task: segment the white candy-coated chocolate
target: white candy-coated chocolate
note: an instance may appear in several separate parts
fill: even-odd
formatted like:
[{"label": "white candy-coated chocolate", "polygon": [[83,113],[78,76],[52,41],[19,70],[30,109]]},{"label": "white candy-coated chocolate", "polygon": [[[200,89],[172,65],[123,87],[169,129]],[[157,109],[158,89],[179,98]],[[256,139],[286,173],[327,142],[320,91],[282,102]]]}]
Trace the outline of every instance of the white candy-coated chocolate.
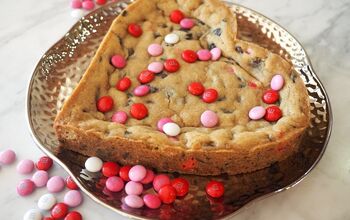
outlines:
[{"label": "white candy-coated chocolate", "polygon": [[25,214],[23,218],[23,220],[40,220],[42,219],[42,215],[40,211],[36,209],[32,209],[28,210]]},{"label": "white candy-coated chocolate", "polygon": [[164,39],[166,43],[171,44],[175,44],[179,41],[179,37],[178,35],[174,33],[169,33],[171,34],[166,35]]},{"label": "white candy-coated chocolate", "polygon": [[170,122],[168,123],[166,123],[163,127],[163,129],[164,133],[168,135],[169,136],[178,136],[176,135],[180,134],[181,129],[180,129],[179,125],[175,124],[177,123]]},{"label": "white candy-coated chocolate", "polygon": [[47,194],[45,194],[40,197],[37,204],[39,209],[44,210],[49,210],[55,205],[57,200],[56,199],[54,195],[49,193]]},{"label": "white candy-coated chocolate", "polygon": [[85,163],[85,168],[90,172],[98,172],[102,169],[103,163],[103,162],[100,158],[96,157],[91,157],[87,159]]}]

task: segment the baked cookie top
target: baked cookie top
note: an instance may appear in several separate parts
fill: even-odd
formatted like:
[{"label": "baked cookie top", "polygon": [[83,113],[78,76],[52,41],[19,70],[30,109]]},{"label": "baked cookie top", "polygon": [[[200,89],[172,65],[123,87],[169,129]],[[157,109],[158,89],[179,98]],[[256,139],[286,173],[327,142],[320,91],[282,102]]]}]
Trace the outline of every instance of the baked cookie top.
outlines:
[{"label": "baked cookie top", "polygon": [[253,149],[304,130],[309,124],[309,106],[307,92],[302,80],[289,63],[281,57],[255,44],[236,39],[237,27],[236,16],[224,4],[217,0],[137,0],[116,18],[89,67],[73,94],[66,102],[55,123],[77,127],[86,131],[91,131],[106,138],[116,137],[145,142],[152,148],[170,145],[190,150],[201,149],[233,148],[237,147],[242,148]]}]

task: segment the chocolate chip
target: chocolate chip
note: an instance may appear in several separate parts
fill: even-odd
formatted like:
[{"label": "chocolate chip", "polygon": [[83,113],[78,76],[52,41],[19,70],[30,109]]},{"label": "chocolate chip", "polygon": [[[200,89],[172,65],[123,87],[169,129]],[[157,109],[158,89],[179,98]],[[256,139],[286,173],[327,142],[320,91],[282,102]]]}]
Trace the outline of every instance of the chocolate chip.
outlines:
[{"label": "chocolate chip", "polygon": [[125,17],[125,15],[126,17],[128,13],[127,10],[124,10],[121,15]]},{"label": "chocolate chip", "polygon": [[123,47],[123,39],[119,36],[118,35],[118,39],[121,46]]},{"label": "chocolate chip", "polygon": [[242,47],[238,46],[235,47],[236,52],[241,53],[239,54],[243,54],[243,50]]},{"label": "chocolate chip", "polygon": [[190,30],[189,29],[181,28],[178,30],[185,32],[189,32]]},{"label": "chocolate chip", "polygon": [[187,33],[185,36],[186,41],[187,40],[189,40],[193,39],[193,34],[191,33]]},{"label": "chocolate chip", "polygon": [[244,82],[243,82],[239,84],[239,88],[243,88],[246,87],[246,83]]},{"label": "chocolate chip", "polygon": [[[215,147],[215,145],[216,147],[215,142],[211,141],[207,142],[203,145],[206,147]],[[197,159],[198,161],[198,158]]]},{"label": "chocolate chip", "polygon": [[124,136],[127,136],[131,134],[132,133],[126,130],[124,133]]},{"label": "chocolate chip", "polygon": [[130,99],[129,98],[126,104],[126,106],[129,106],[134,102]]},{"label": "chocolate chip", "polygon": [[160,37],[161,36],[160,33],[156,32],[154,34],[153,32],[153,37],[156,38]]},{"label": "chocolate chip", "polygon": [[258,57],[256,57],[252,59],[250,63],[250,65],[254,68],[255,68],[259,67],[262,62],[262,59]]},{"label": "chocolate chip", "polygon": [[222,108],[220,109],[223,113],[228,114],[232,113],[234,112],[225,108]]},{"label": "chocolate chip", "polygon": [[156,75],[158,75],[163,79],[167,77],[169,75],[167,74],[163,71],[160,73]]},{"label": "chocolate chip", "polygon": [[160,27],[165,28],[169,27],[166,25],[168,24],[161,24]]},{"label": "chocolate chip", "polygon": [[216,45],[213,43],[212,42],[209,46],[209,50],[214,49],[212,48],[216,48]]},{"label": "chocolate chip", "polygon": [[133,97],[133,94],[129,92],[127,92],[127,97],[129,98]]},{"label": "chocolate chip", "polygon": [[128,56],[132,56],[134,53],[134,49],[132,48],[128,48]]},{"label": "chocolate chip", "polygon": [[224,96],[222,97],[220,97],[216,100],[218,101],[222,101],[226,100],[226,97]]},{"label": "chocolate chip", "polygon": [[146,103],[149,104],[153,104],[155,103],[151,100],[146,100]]},{"label": "chocolate chip", "polygon": [[222,30],[221,28],[217,28],[213,30],[213,33],[218,36],[221,36]]},{"label": "chocolate chip", "polygon": [[159,91],[160,90],[156,87],[150,86],[150,91],[151,93],[155,93]]},{"label": "chocolate chip", "polygon": [[297,74],[293,73],[291,75],[291,79],[294,84],[296,81],[297,76],[295,75]]},{"label": "chocolate chip", "polygon": [[206,24],[202,21],[198,19],[197,20],[200,25],[204,25]]}]

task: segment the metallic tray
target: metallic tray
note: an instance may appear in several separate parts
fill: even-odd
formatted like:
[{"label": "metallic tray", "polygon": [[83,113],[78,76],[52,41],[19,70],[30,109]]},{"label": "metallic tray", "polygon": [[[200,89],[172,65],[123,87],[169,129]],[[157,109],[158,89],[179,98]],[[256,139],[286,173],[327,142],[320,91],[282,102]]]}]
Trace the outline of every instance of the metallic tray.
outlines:
[{"label": "metallic tray", "polygon": [[[87,172],[84,168],[85,157],[77,153],[60,149],[52,126],[56,115],[66,98],[70,95],[88,66],[93,56],[114,18],[132,1],[128,0],[123,0],[97,9],[81,19],[54,45],[45,53],[37,65],[28,86],[27,101],[27,115],[30,129],[34,140],[38,147],[66,170],[80,186],[81,190],[99,204],[127,217],[139,219],[213,219],[230,218],[240,210],[258,199],[265,198],[293,187],[306,177],[319,161],[324,153],[330,137],[332,124],[332,114],[329,99],[323,86],[313,70],[307,55],[300,43],[287,31],[270,19],[252,10],[230,2],[226,2],[237,15],[239,29],[238,34],[239,38],[257,43],[283,56],[290,61],[301,76],[307,88],[310,98],[312,118],[310,126],[300,144],[300,151],[288,159],[256,172],[231,176],[225,175],[215,177],[225,183],[225,196],[220,199],[213,199],[206,196],[205,190],[205,183],[214,177],[206,177],[191,175],[183,175],[189,180],[191,185],[189,194],[184,199],[177,199],[173,205],[162,205],[160,209],[152,210],[147,208],[137,209],[132,209],[123,204],[122,199],[126,193],[112,193],[104,188],[104,178]],[[175,173],[168,175],[175,176],[181,176]]]}]

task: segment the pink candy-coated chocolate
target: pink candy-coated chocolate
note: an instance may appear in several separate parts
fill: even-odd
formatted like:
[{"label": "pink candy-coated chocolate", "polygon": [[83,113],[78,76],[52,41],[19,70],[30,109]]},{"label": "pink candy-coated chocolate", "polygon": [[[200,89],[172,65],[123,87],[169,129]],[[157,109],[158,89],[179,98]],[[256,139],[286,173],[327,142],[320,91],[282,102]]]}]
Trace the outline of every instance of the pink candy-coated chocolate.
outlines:
[{"label": "pink candy-coated chocolate", "polygon": [[86,10],[90,10],[94,9],[95,5],[96,4],[92,1],[83,1],[82,3],[82,7]]},{"label": "pink candy-coated chocolate", "polygon": [[82,8],[82,1],[80,0],[71,0],[71,4],[70,5],[73,9],[77,9]]},{"label": "pink candy-coated chocolate", "polygon": [[31,160],[26,159],[21,161],[18,164],[16,169],[18,173],[23,174],[28,174],[32,172],[34,168],[34,162]]},{"label": "pink candy-coated chocolate", "polygon": [[34,183],[30,180],[29,179],[25,179],[21,181],[20,181],[18,185],[17,186],[17,193],[21,196],[25,196],[29,195],[34,191],[35,187]]},{"label": "pink candy-coated chocolate", "polygon": [[159,73],[163,71],[164,67],[163,63],[161,62],[153,62],[149,64],[147,69],[152,72],[157,73]]},{"label": "pink candy-coated chocolate", "polygon": [[253,107],[249,112],[249,114],[248,114],[250,119],[254,120],[258,120],[264,117],[264,116],[266,112],[265,108],[261,106],[255,106],[257,107]]},{"label": "pink candy-coated chocolate", "polygon": [[50,178],[47,183],[47,187],[48,191],[52,193],[56,193],[62,191],[64,189],[65,185],[64,179],[62,177],[58,176],[54,176]]},{"label": "pink candy-coated chocolate", "polygon": [[211,49],[210,51],[211,55],[211,59],[214,61],[218,60],[221,56],[222,52],[220,48],[214,47],[216,48]]},{"label": "pink candy-coated chocolate", "polygon": [[132,167],[129,172],[129,176],[130,180],[137,182],[138,182],[144,179],[147,173],[147,171],[145,167],[141,165],[136,165]]},{"label": "pink candy-coated chocolate", "polygon": [[143,184],[147,184],[152,182],[154,178],[155,175],[153,171],[148,169],[147,168],[147,172],[145,178],[140,182]]},{"label": "pink candy-coated chocolate", "polygon": [[83,197],[81,193],[77,190],[71,190],[67,192],[64,197],[64,203],[71,207],[75,207],[79,206],[82,202],[83,201]]},{"label": "pink candy-coated chocolate", "polygon": [[14,151],[9,149],[1,152],[0,153],[0,163],[8,165],[9,164],[13,163],[15,161],[16,157],[16,155]]},{"label": "pink candy-coated chocolate", "polygon": [[128,118],[128,116],[126,112],[122,111],[117,111],[119,112],[115,112],[112,117],[112,121],[117,123],[124,124],[125,124]]},{"label": "pink candy-coated chocolate", "polygon": [[173,120],[169,118],[162,118],[158,121],[157,126],[158,130],[162,132],[163,132],[163,127],[166,123],[173,122]]},{"label": "pink candy-coated chocolate", "polygon": [[158,56],[162,54],[163,53],[163,49],[161,45],[156,43],[152,44],[149,45],[147,50],[150,55],[153,56]]},{"label": "pink candy-coated chocolate", "polygon": [[276,91],[278,91],[283,88],[284,84],[284,81],[283,76],[282,76],[278,74],[276,75],[274,75],[272,79],[270,84],[271,88],[272,89]]},{"label": "pink candy-coated chocolate", "polygon": [[150,91],[150,87],[147,85],[139,85],[141,86],[137,86],[133,91],[133,93],[136,97],[137,96],[141,97],[147,95]]},{"label": "pink candy-coated chocolate", "polygon": [[158,174],[160,175],[155,176],[153,182],[153,187],[157,192],[164,186],[170,184],[170,179],[167,175],[163,174]]},{"label": "pink candy-coated chocolate", "polygon": [[180,26],[185,29],[191,29],[194,25],[195,24],[193,20],[188,18],[185,18],[180,21]]},{"label": "pink candy-coated chocolate", "polygon": [[125,186],[125,192],[129,195],[140,195],[142,193],[143,189],[143,185],[141,183],[132,181],[129,181]]},{"label": "pink candy-coated chocolate", "polygon": [[31,179],[34,183],[36,187],[43,187],[47,184],[49,177],[48,173],[46,171],[40,170],[38,171],[36,171],[33,175]]},{"label": "pink candy-coated chocolate", "polygon": [[140,197],[136,195],[129,195],[125,197],[124,200],[126,204],[127,205],[132,208],[141,208],[144,204],[143,199]]},{"label": "pink candy-coated chocolate", "polygon": [[206,61],[210,60],[212,56],[209,50],[205,49],[201,49],[197,51],[198,59],[202,61]]},{"label": "pink candy-coated chocolate", "polygon": [[204,127],[210,128],[216,126],[219,120],[219,119],[216,113],[210,110],[207,110],[203,112],[200,118],[201,122]]},{"label": "pink candy-coated chocolate", "polygon": [[124,57],[120,55],[114,55],[113,57],[112,55],[111,61],[112,65],[117,68],[120,69],[124,68],[126,65],[126,61]]},{"label": "pink candy-coated chocolate", "polygon": [[106,187],[109,191],[113,192],[117,192],[121,191],[124,187],[124,183],[122,179],[120,177],[114,176],[113,177],[109,177],[106,182]]},{"label": "pink candy-coated chocolate", "polygon": [[144,203],[148,208],[155,209],[159,208],[161,205],[161,201],[157,195],[151,194],[146,194],[143,198]]}]

